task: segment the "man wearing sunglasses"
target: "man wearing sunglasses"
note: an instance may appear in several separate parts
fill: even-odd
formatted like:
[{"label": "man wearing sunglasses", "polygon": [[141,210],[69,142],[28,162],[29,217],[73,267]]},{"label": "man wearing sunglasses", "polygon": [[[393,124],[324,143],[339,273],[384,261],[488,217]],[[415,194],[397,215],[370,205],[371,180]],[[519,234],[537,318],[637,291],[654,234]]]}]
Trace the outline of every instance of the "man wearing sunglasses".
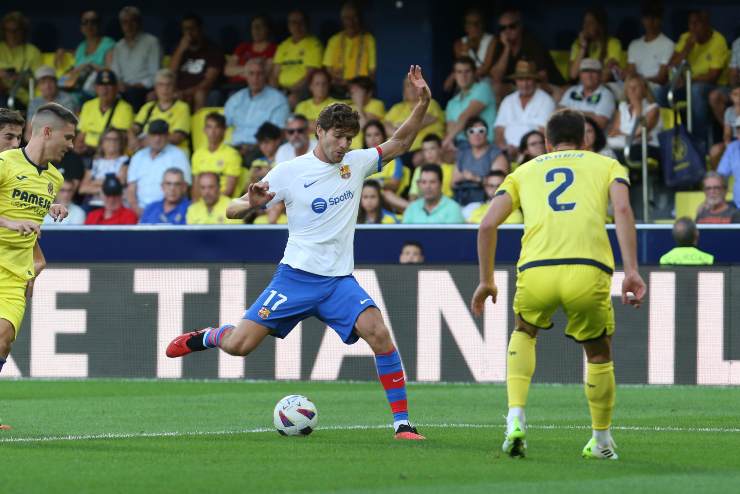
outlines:
[{"label": "man wearing sunglasses", "polygon": [[309,138],[309,123],[306,117],[300,114],[293,114],[288,120],[284,131],[287,141],[278,148],[275,159],[276,163],[292,160],[296,157],[303,155],[313,150],[318,142],[314,138]]}]

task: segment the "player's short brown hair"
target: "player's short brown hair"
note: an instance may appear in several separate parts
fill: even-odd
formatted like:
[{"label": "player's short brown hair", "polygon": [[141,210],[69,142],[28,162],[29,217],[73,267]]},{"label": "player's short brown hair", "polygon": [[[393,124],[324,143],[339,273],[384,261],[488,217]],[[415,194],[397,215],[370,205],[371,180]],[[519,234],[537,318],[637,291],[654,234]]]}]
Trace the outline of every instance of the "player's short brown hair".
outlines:
[{"label": "player's short brown hair", "polygon": [[12,110],[5,108],[0,108],[0,129],[1,129],[8,125],[14,125],[22,127],[25,125],[25,121],[20,112]]},{"label": "player's short brown hair", "polygon": [[579,111],[567,109],[561,109],[552,114],[547,123],[546,130],[547,139],[550,145],[553,146],[566,143],[581,146],[584,140],[585,124],[585,120],[583,114]]},{"label": "player's short brown hair", "polygon": [[326,131],[334,129],[350,132],[354,135],[358,134],[360,130],[359,118],[359,114],[348,105],[343,103],[334,103],[324,108],[320,113],[317,120],[317,129],[320,128]]}]

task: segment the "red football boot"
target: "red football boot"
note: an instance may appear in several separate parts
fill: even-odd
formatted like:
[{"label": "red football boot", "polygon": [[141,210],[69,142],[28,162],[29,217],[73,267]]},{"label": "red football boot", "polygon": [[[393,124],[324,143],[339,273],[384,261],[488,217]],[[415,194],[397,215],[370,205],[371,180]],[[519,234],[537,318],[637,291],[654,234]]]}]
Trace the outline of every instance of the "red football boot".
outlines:
[{"label": "red football boot", "polygon": [[[183,334],[177,337],[170,342],[166,350],[166,355],[171,358],[175,358],[184,356],[195,351],[199,351],[207,349],[202,343],[203,334],[208,330],[213,328],[207,328]],[[192,339],[197,340],[192,342],[189,347],[188,343]]]}]

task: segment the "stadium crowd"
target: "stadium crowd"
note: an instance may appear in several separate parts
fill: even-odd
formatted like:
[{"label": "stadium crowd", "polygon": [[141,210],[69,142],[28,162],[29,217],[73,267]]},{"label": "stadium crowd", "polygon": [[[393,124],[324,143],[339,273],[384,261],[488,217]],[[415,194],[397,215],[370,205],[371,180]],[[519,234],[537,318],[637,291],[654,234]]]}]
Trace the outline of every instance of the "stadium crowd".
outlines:
[{"label": "stadium crowd", "polygon": [[[123,7],[117,15],[123,37],[117,41],[101,34],[101,17],[93,10],[82,13],[80,21],[82,40],[73,54],[61,50],[47,58],[28,40],[30,20],[19,12],[5,13],[0,22],[0,105],[21,111],[0,110],[0,127],[28,125],[38,107],[53,100],[77,112],[80,120],[74,148],[58,166],[66,181],[57,199],[71,210],[64,224],[233,224],[224,214],[230,198],[242,195],[249,184],[261,180],[274,165],[313,150],[317,115],[328,105],[343,101],[358,111],[362,131],[352,143],[353,148],[372,147],[384,141],[412,111],[414,93],[406,80],[399,88],[399,102],[391,106],[376,97],[375,77],[377,58],[375,38],[363,22],[361,9],[349,1],[339,11],[342,29],[324,43],[311,33],[306,12],[294,9],[286,18],[289,37],[276,44],[268,17],[256,15],[250,23],[251,38],[226,54],[206,36],[202,17],[186,13],[180,20],[181,37],[173,53],[165,55],[157,37],[142,31],[142,12],[136,7]],[[543,129],[550,114],[560,106],[581,110],[587,117],[585,148],[617,159],[630,168],[633,182],[640,182],[639,145],[629,147],[637,119],[646,122],[649,155],[654,164],[660,161],[659,133],[669,126],[666,113],[669,78],[684,61],[691,67],[694,133],[707,149],[708,165],[697,222],[740,222],[740,180],[734,181],[733,202],[727,202],[728,179],[740,175],[740,74],[740,37],[729,47],[724,35],[712,28],[707,10],[691,11],[686,30],[675,43],[661,31],[663,11],[659,3],[648,0],[640,10],[644,33],[624,50],[619,40],[608,33],[606,12],[599,6],[587,10],[566,62],[558,66],[551,52],[526,27],[526,19],[517,8],[506,8],[497,16],[498,34],[485,31],[490,19],[474,8],[463,15],[463,35],[453,43],[454,62],[443,86],[450,94],[445,106],[433,100],[411,151],[366,180],[357,222],[429,224],[480,223],[499,184],[517,165],[545,153]],[[248,217],[247,224],[287,223],[283,205],[277,205]],[[661,190],[658,165],[650,170],[657,191]],[[522,223],[521,212],[515,211],[507,222]],[[715,141],[711,128],[719,128]]]}]

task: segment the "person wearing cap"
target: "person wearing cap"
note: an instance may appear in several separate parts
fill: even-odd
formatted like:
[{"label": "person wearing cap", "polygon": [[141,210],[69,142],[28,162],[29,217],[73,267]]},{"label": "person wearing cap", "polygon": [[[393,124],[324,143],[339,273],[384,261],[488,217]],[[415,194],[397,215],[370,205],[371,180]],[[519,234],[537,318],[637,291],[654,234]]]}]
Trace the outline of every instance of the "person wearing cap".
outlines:
[{"label": "person wearing cap", "polygon": [[139,216],[149,204],[163,199],[163,193],[161,185],[164,174],[170,168],[177,168],[182,171],[187,184],[191,184],[191,170],[188,158],[178,147],[169,143],[169,125],[163,120],[156,120],[149,123],[147,142],[147,147],[141,149],[134,154],[131,159],[128,174],[127,197],[130,206]]},{"label": "person wearing cap", "polygon": [[[237,192],[240,196],[241,190],[237,189],[237,182],[243,172],[249,173],[242,165],[242,158],[236,150],[225,143],[226,123],[225,117],[216,111],[206,115],[204,132],[207,139],[207,145],[196,150],[192,157],[192,172],[196,181],[199,174],[206,172],[216,172],[221,178],[221,191],[224,195],[233,197]],[[197,193],[194,188],[193,193],[194,200]]]},{"label": "person wearing cap", "polygon": [[196,183],[199,190],[198,194],[200,199],[192,203],[188,208],[186,216],[187,225],[241,224],[243,221],[236,219],[228,219],[226,215],[226,211],[231,201],[230,197],[220,194],[219,178],[218,174],[211,172],[206,172],[199,175]]},{"label": "person wearing cap", "polygon": [[75,141],[75,150],[78,154],[90,156],[96,151],[102,134],[108,128],[114,128],[126,132],[133,123],[133,107],[119,96],[118,87],[118,78],[113,71],[107,69],[97,72],[95,86],[97,97],[86,102],[82,107],[79,120],[78,131]]},{"label": "person wearing cap", "polygon": [[539,88],[540,74],[534,62],[520,60],[516,64],[514,73],[510,75],[510,79],[514,80],[517,90],[504,98],[498,112],[495,124],[495,142],[500,149],[506,150],[510,159],[515,159],[518,154],[518,147],[522,137],[528,132],[535,130],[543,132],[548,118],[556,107],[554,100],[543,90]]},{"label": "person wearing cap", "polygon": [[717,172],[726,179],[734,176],[733,196],[733,200],[736,206],[740,209],[740,116],[738,116],[734,123],[734,128],[736,139],[730,143],[722,156],[718,167]]},{"label": "person wearing cap", "polygon": [[659,263],[664,266],[671,265],[683,266],[710,265],[714,265],[714,256],[708,253],[702,251],[697,248],[699,237],[699,233],[695,223],[688,216],[677,219],[673,227],[672,234],[677,246],[665,254],[661,257]]},{"label": "person wearing cap", "polygon": [[602,65],[600,61],[592,58],[585,58],[580,61],[579,78],[580,83],[567,89],[560,101],[559,106],[580,111],[595,120],[601,129],[605,129],[613,116],[615,109],[615,102],[613,94],[605,85],[601,84]]},{"label": "person wearing cap", "polygon": [[42,66],[35,70],[34,76],[39,93],[39,96],[33,98],[30,102],[27,111],[27,120],[28,124],[27,129],[27,136],[30,137],[30,123],[37,109],[44,104],[51,102],[56,102],[76,113],[79,110],[77,101],[74,97],[64,92],[59,90],[56,73],[52,67],[46,66]]},{"label": "person wearing cap", "polygon": [[191,202],[187,195],[187,184],[182,170],[173,167],[165,171],[162,182],[163,199],[149,204],[144,210],[139,221],[140,224],[165,224],[182,225],[186,224],[186,214]]},{"label": "person wearing cap", "polygon": [[137,224],[138,220],[136,213],[132,210],[123,206],[123,187],[120,181],[113,173],[105,177],[102,187],[104,201],[104,206],[89,213],[85,221],[85,225],[132,225]]}]

